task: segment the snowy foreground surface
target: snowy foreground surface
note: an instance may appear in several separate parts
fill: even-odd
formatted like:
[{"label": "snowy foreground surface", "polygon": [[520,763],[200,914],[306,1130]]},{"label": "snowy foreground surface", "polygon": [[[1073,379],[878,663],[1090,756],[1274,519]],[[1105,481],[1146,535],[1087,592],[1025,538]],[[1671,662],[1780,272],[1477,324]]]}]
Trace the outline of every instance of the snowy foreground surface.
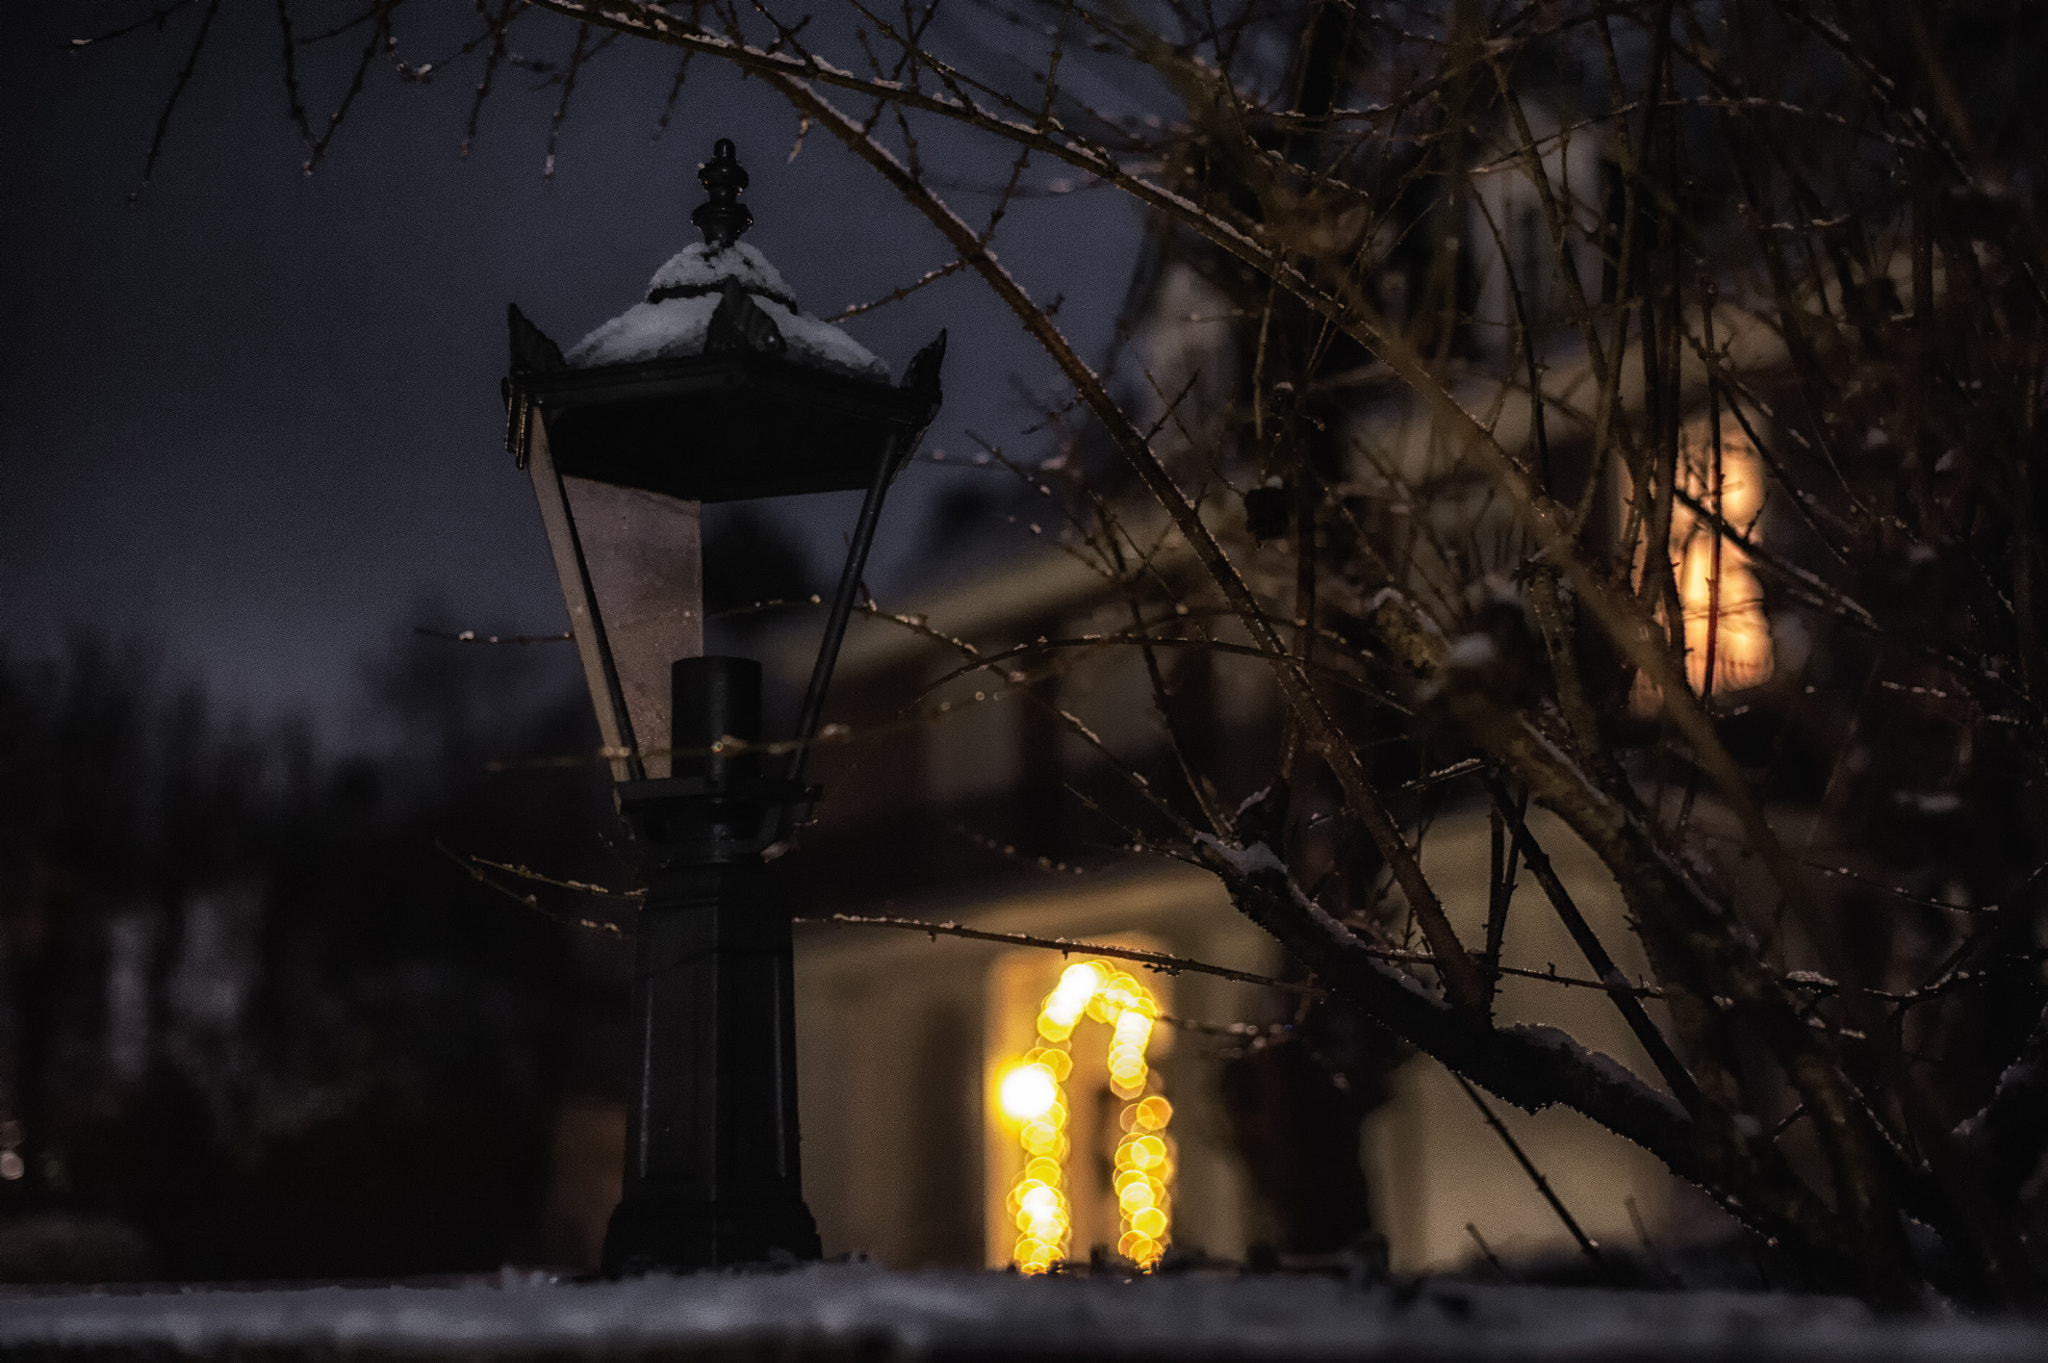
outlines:
[{"label": "snowy foreground surface", "polygon": [[0,1352],[12,1357],[561,1358],[848,1360],[1022,1358],[1080,1359],[1665,1360],[2036,1360],[2048,1357],[2048,1322],[1877,1318],[1857,1303],[1770,1295],[1628,1293],[1437,1284],[1406,1291],[1319,1279],[1180,1276],[1121,1282],[1106,1278],[1027,1279],[1005,1274],[899,1273],[835,1264],[776,1274],[573,1284],[518,1277],[466,1286],[235,1290],[215,1289],[0,1294]]}]

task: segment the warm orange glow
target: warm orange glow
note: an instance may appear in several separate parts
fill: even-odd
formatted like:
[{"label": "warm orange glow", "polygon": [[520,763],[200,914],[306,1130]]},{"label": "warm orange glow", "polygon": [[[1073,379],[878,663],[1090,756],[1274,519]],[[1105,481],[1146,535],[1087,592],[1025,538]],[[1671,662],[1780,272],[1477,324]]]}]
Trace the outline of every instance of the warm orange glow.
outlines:
[{"label": "warm orange glow", "polygon": [[[1680,500],[1672,508],[1670,547],[1675,582],[1683,620],[1687,681],[1698,694],[1719,693],[1757,686],[1770,678],[1775,661],[1760,583],[1744,554],[1730,536],[1717,533]],[[1761,460],[1739,425],[1724,421],[1720,435],[1718,486],[1715,479],[1715,448],[1709,423],[1703,419],[1691,423],[1682,434],[1678,467],[1679,489],[1743,538],[1753,534],[1763,511],[1765,482]],[[1659,704],[1654,686],[1639,675],[1631,705],[1639,713],[1653,713]],[[1711,651],[1713,675],[1709,686],[1708,668]]]},{"label": "warm orange glow", "polygon": [[1124,1132],[1146,1133],[1123,1138],[1115,1155],[1114,1182],[1123,1229],[1117,1252],[1144,1268],[1153,1267],[1164,1253],[1170,1225],[1171,1150],[1162,1133],[1171,1120],[1172,1107],[1162,1095],[1148,1092],[1158,1081],[1145,1058],[1160,1006],[1141,982],[1103,960],[1070,965],[1040,1006],[1035,1029],[1044,1042],[1003,1069],[997,1087],[998,1105],[1005,1119],[1018,1125],[1018,1140],[1029,1158],[1007,1201],[1019,1235],[1011,1255],[1022,1273],[1043,1273],[1068,1256],[1072,1224],[1065,1165],[1069,1148],[1064,1083],[1072,1072],[1069,1038],[1084,1017],[1109,1025],[1111,1036],[1107,1059],[1112,1093],[1126,1101],[1118,1122]]}]

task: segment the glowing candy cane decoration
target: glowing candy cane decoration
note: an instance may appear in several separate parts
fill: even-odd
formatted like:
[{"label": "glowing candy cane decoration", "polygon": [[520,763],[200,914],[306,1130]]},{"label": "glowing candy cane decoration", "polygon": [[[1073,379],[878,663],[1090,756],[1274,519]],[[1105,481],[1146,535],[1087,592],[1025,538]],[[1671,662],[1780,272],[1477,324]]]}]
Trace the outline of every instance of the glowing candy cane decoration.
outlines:
[{"label": "glowing candy cane decoration", "polygon": [[1172,1150],[1163,1134],[1171,1118],[1172,1107],[1162,1095],[1146,1093],[1151,1072],[1144,1057],[1159,1008],[1149,989],[1105,960],[1070,965],[1041,1006],[1036,1030],[1044,1043],[1014,1062],[1003,1074],[997,1098],[1004,1114],[1017,1123],[1027,1163],[1007,1199],[1019,1233],[1012,1259],[1024,1273],[1042,1273],[1069,1255],[1072,1221],[1064,1168],[1069,1149],[1064,1082],[1073,1070],[1068,1041],[1084,1014],[1112,1028],[1108,1065],[1112,1091],[1126,1102],[1119,1119],[1125,1136],[1116,1148],[1113,1185],[1119,1207],[1122,1234],[1116,1248],[1123,1257],[1148,1269],[1157,1263],[1169,1239]]}]

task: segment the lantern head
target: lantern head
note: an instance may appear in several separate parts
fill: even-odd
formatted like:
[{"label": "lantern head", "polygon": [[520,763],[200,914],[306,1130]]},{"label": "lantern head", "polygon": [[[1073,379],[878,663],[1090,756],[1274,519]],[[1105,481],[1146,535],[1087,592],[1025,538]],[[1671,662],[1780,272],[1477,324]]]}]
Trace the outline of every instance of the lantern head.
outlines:
[{"label": "lantern head", "polygon": [[669,775],[671,664],[703,653],[701,504],[887,486],[938,409],[944,333],[913,360],[901,384],[891,382],[888,367],[839,328],[801,311],[787,284],[759,250],[738,240],[753,218],[738,197],[749,181],[730,140],[721,139],[698,175],[709,197],[691,216],[705,240],[685,246],[653,275],[644,298],[564,352],[514,306],[510,309],[511,365],[505,384],[508,446],[532,478],[615,777],[624,781]]}]

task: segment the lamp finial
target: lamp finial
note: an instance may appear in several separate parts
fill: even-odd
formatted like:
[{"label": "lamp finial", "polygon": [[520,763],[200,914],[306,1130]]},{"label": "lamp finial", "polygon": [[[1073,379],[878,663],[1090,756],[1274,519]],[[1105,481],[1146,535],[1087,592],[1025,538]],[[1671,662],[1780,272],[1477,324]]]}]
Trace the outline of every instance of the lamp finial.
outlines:
[{"label": "lamp finial", "polygon": [[728,249],[752,223],[751,209],[739,202],[739,195],[749,184],[749,175],[737,159],[735,145],[731,139],[719,138],[715,144],[711,160],[699,168],[698,177],[710,198],[692,212],[691,221],[703,232],[706,245],[714,250]]}]

